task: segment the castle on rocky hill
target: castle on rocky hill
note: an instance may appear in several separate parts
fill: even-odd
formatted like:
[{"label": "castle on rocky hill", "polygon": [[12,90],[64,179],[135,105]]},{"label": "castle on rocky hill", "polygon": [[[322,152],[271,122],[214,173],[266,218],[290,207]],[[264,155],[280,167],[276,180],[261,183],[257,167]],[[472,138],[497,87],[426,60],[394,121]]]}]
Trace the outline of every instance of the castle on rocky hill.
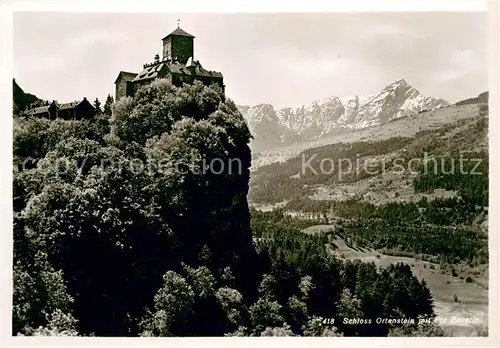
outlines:
[{"label": "castle on rocky hill", "polygon": [[139,73],[120,71],[115,81],[115,100],[118,100],[124,96],[133,96],[139,88],[151,82],[157,78],[166,78],[170,80],[173,85],[180,86],[184,83],[192,84],[197,79],[206,85],[217,84],[224,90],[223,75],[219,72],[207,70],[203,68],[199,61],[194,60],[194,36],[184,31],[179,26],[174,31],[162,39],[163,45],[163,56],[161,60],[158,54],[154,57],[154,61],[143,65],[143,70]]}]

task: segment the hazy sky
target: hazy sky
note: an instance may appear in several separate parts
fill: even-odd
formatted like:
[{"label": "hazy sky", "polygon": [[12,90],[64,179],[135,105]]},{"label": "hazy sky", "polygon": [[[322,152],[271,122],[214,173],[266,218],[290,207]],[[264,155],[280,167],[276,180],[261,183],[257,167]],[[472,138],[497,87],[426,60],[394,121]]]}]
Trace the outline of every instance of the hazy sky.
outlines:
[{"label": "hazy sky", "polygon": [[180,14],[38,13],[17,12],[14,16],[14,77],[23,89],[41,98],[63,102],[86,97],[93,100],[97,97],[103,101],[108,93],[114,94],[114,81],[120,70],[139,72],[144,62],[151,62],[156,53],[161,54],[162,38],[177,27],[177,18],[181,20],[181,28],[195,36],[194,56],[206,69],[223,72],[227,95],[238,104],[247,105],[270,103],[278,107],[287,106],[294,107],[333,96],[374,93],[396,79],[403,78],[426,96],[440,97],[452,102],[478,94],[488,89],[487,30],[487,13],[436,12],[432,13],[284,14]]}]

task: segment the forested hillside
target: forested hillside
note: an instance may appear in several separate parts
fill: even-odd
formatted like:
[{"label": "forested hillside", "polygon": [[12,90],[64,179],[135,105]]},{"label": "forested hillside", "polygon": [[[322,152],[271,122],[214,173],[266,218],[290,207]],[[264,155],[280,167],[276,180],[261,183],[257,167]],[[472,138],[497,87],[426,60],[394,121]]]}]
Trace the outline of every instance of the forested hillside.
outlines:
[{"label": "forested hillside", "polygon": [[36,96],[29,93],[25,93],[23,89],[18,85],[14,78],[13,83],[13,112],[15,116],[25,111],[27,107],[40,100]]},{"label": "forested hillside", "polygon": [[488,91],[480,94],[477,97],[465,99],[458,102],[457,101],[456,105],[478,104],[476,103],[488,103],[489,97],[489,93]]},{"label": "forested hillside", "polygon": [[[316,234],[308,231],[328,231],[310,238],[322,238],[321,243],[337,257],[352,261],[374,262],[385,267],[399,260],[411,265],[413,273],[423,279],[430,279],[432,296],[438,295],[440,312],[459,316],[472,311],[486,317],[487,304],[477,298],[486,298],[488,286],[488,200],[489,194],[488,103],[472,103],[466,106],[440,109],[441,113],[448,113],[456,118],[446,124],[422,129],[414,136],[402,137],[395,131],[394,136],[378,140],[365,139],[357,142],[341,142],[309,149],[285,161],[260,167],[251,175],[249,200],[266,218],[273,219],[281,214],[286,227],[302,230],[302,234]],[[462,301],[456,296],[455,290],[467,298]],[[415,118],[409,118],[406,124],[413,122]],[[305,252],[299,258],[308,258]],[[417,269],[418,264],[422,265],[422,270]],[[481,329],[472,334],[485,331]]]}]

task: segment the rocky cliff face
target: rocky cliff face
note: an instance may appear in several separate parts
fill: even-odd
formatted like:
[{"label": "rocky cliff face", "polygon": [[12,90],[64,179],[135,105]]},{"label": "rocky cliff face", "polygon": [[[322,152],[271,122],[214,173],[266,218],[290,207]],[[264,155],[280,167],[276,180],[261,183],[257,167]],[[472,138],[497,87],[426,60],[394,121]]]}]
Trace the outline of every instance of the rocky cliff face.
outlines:
[{"label": "rocky cliff face", "polygon": [[322,101],[314,101],[297,109],[285,108],[276,110],[272,105],[264,104],[253,106],[239,106],[240,111],[245,118],[254,137],[252,147],[257,151],[282,145],[290,144],[313,140],[340,132],[360,129],[375,126],[402,117],[418,113],[423,110],[429,110],[450,105],[442,99],[423,96],[413,87],[404,80],[400,79],[392,83],[377,93],[366,96],[332,97]]}]

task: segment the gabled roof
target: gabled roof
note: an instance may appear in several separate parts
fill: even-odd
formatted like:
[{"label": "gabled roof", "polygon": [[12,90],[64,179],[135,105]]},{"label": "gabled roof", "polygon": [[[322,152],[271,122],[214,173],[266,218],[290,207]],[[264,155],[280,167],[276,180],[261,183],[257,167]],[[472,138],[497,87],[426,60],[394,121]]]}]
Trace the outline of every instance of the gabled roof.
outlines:
[{"label": "gabled roof", "polygon": [[220,72],[205,70],[198,61],[193,61],[189,67],[187,67],[183,64],[175,62],[170,65],[172,73],[202,77],[211,77],[224,78]]},{"label": "gabled roof", "polygon": [[126,81],[131,81],[139,74],[135,73],[123,71],[120,71],[114,83],[116,84],[119,78],[121,77]]},{"label": "gabled roof", "polygon": [[[220,72],[216,71],[207,70],[202,67],[199,61],[193,61],[189,67],[182,63],[177,61],[166,60],[162,60],[155,64],[151,64],[144,67],[144,69],[131,81],[133,82],[150,80],[154,79],[158,77],[162,77],[166,74],[170,73],[175,74],[186,75],[191,76],[223,78],[222,74]],[[165,69],[164,73],[160,72]]]},{"label": "gabled roof", "polygon": [[59,110],[70,109],[74,108],[82,101],[72,101],[74,102],[63,103],[58,105]]},{"label": "gabled roof", "polygon": [[152,65],[146,67],[132,80],[133,82],[152,79],[158,77],[159,74],[161,70],[166,64],[165,62],[159,62],[158,64]]},{"label": "gabled roof", "polygon": [[[85,97],[81,100],[64,103],[56,103],[57,109],[60,110],[66,110],[75,108],[75,107],[84,102],[85,102],[89,103],[92,107],[93,109],[92,103],[91,105]],[[31,109],[26,112],[27,115],[34,115],[44,113],[49,113],[49,109],[50,105],[48,106],[44,106],[38,107]]]},{"label": "gabled roof", "polygon": [[186,32],[178,27],[177,29],[176,29],[172,32],[163,38],[162,40],[164,40],[169,37],[172,36],[182,36],[191,38],[195,38],[194,36]]},{"label": "gabled roof", "polygon": [[88,100],[85,98],[81,100],[76,100],[71,102],[63,103],[59,103],[57,104],[58,110],[61,110],[72,109],[76,107],[80,104],[84,102],[87,102],[88,104]]},{"label": "gabled roof", "polygon": [[37,107],[29,110],[25,113],[28,115],[32,115],[44,113],[48,113],[49,111],[49,106],[40,106],[42,107]]},{"label": "gabled roof", "polygon": [[183,75],[203,77],[208,77],[223,78],[223,76],[220,72],[205,70],[198,61],[193,61],[189,67],[186,67],[186,65],[177,61],[164,60],[154,64],[148,65],[136,76],[132,82],[149,80],[162,76],[159,76],[162,69],[166,69],[165,73],[179,74]]}]

